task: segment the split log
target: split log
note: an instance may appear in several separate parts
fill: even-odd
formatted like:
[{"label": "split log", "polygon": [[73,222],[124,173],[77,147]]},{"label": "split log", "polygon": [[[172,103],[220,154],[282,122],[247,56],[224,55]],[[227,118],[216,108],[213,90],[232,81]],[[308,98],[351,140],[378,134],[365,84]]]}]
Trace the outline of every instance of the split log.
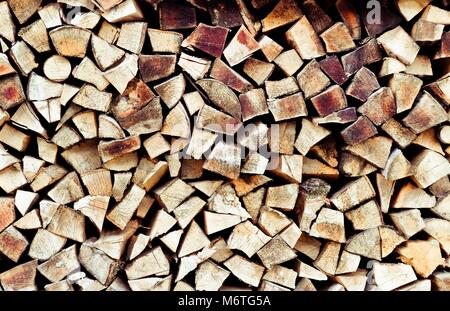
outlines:
[{"label": "split log", "polygon": [[62,56],[69,57],[73,57],[84,58],[86,54],[91,34],[89,31],[81,28],[70,26],[63,26],[50,31],[49,34],[50,38],[54,46],[58,53]]},{"label": "split log", "polygon": [[312,147],[329,135],[331,133],[320,125],[315,125],[311,122],[306,119],[302,119],[302,125],[301,130],[295,142],[295,147],[302,155],[306,155]]},{"label": "split log", "polygon": [[360,16],[351,2],[347,0],[338,0],[336,3],[336,7],[344,23],[349,30],[353,39],[357,40],[361,38],[361,25]]},{"label": "split log", "polygon": [[169,268],[169,263],[167,259],[162,251],[160,247],[155,247],[144,253],[126,266],[125,271],[127,276],[129,280],[132,280],[144,277],[159,274],[157,275],[162,275],[166,274]]},{"label": "split log", "polygon": [[[286,38],[290,45],[298,52],[302,59],[312,59],[320,57],[325,55],[325,51],[323,46],[313,27],[306,16],[302,16],[286,33]],[[304,33],[308,34],[305,39],[298,34]]]},{"label": "split log", "polygon": [[139,69],[142,75],[142,79],[147,82],[158,80],[169,76],[175,71],[176,57],[175,55],[145,55],[141,54],[139,57]]},{"label": "split log", "polygon": [[213,64],[210,73],[210,77],[222,82],[226,85],[238,92],[243,93],[253,88],[250,82],[249,82],[238,73],[231,68],[227,66],[224,62],[219,59],[216,59]]},{"label": "split log", "polygon": [[262,25],[262,31],[267,32],[289,24],[295,21],[299,18],[303,16],[302,12],[300,8],[296,2],[291,0],[283,0],[278,3],[270,13],[261,21]]},{"label": "split log", "polygon": [[[450,80],[446,58],[450,55],[447,0],[432,2],[428,0],[382,2],[375,9],[349,0],[330,1],[258,0],[189,0],[184,2],[167,0],[60,0],[47,2],[9,0],[0,2],[0,187],[4,193],[0,202],[0,290],[126,291],[131,290],[258,290],[265,291],[442,290],[448,288],[448,268],[450,205],[448,109]],[[243,284],[229,286],[238,278]],[[147,8],[155,11],[151,20]],[[36,268],[43,277],[36,279]]]},{"label": "split log", "polygon": [[264,266],[270,269],[275,265],[285,262],[297,257],[296,254],[286,243],[280,236],[276,236],[269,241],[266,245],[257,252],[257,254]]},{"label": "split log", "polygon": [[258,43],[262,52],[268,61],[271,62],[280,54],[283,49],[283,47],[281,46],[276,42],[272,39],[266,35],[262,35],[259,40]]},{"label": "split log", "polygon": [[300,261],[296,261],[296,271],[298,272],[298,276],[307,279],[321,281],[326,281],[328,278],[326,274],[319,270],[307,264]]},{"label": "split log", "polygon": [[7,197],[3,197],[1,198],[0,199],[0,215],[1,213],[0,231],[2,231],[15,221],[16,217],[14,203],[14,198]]},{"label": "split log", "polygon": [[365,141],[359,144],[351,146],[346,146],[344,149],[352,153],[353,154],[362,158],[371,164],[377,167],[385,169],[389,157],[392,144],[392,140],[388,138],[381,136],[376,136]]},{"label": "split log", "polygon": [[92,51],[97,64],[103,72],[116,64],[125,56],[125,52],[124,52],[118,48],[99,37],[92,34],[91,41]]},{"label": "split log", "polygon": [[179,60],[177,64],[195,80],[201,79],[205,76],[209,69],[212,63],[208,59],[192,56],[182,52],[180,56]]},{"label": "split log", "polygon": [[376,90],[380,88],[378,81],[374,73],[368,69],[363,66],[355,75],[351,83],[346,90],[346,94],[355,98],[362,102],[366,102],[371,94]]},{"label": "split log", "polygon": [[19,265],[0,274],[0,282],[2,286],[5,291],[33,291],[37,290],[36,281],[35,283],[36,274],[37,260],[33,260],[26,263]]},{"label": "split log", "polygon": [[328,240],[335,241],[341,243],[345,242],[345,238],[344,217],[343,213],[338,211],[334,211],[328,208],[322,208],[319,213],[315,222],[311,227],[310,235],[314,237],[323,238]]},{"label": "split log", "polygon": [[[303,68],[297,76],[297,79],[301,90],[303,91],[306,98],[310,98],[322,92],[325,88],[329,86],[330,82],[327,76],[323,73],[319,64],[316,60],[312,60]],[[316,79],[310,79],[313,75]]]},{"label": "split log", "polygon": [[353,209],[345,213],[345,217],[351,222],[355,230],[365,230],[377,227],[383,224],[382,216],[380,208],[375,200],[372,200],[368,202],[355,209]]},{"label": "split log", "polygon": [[265,96],[263,89],[254,89],[240,95],[239,97],[241,108],[243,121],[247,121],[255,117],[267,114],[269,112]]},{"label": "split log", "polygon": [[249,32],[246,27],[242,26],[241,27],[224,50],[223,49],[223,54],[230,66],[234,66],[240,63],[250,56],[259,49],[259,44],[252,36]]},{"label": "split log", "polygon": [[11,42],[15,41],[16,32],[16,28],[13,21],[11,11],[8,2],[2,2],[0,6],[0,16],[2,17],[3,23],[1,28],[0,31],[1,36]]},{"label": "split log", "polygon": [[414,132],[417,134],[419,134],[439,124],[448,120],[448,118],[445,111],[439,103],[428,93],[424,91],[424,93],[419,99],[417,104],[403,120],[403,123],[407,126]]},{"label": "split log", "polygon": [[47,52],[50,51],[49,39],[46,27],[43,21],[40,19],[23,28],[18,32],[18,36],[19,36],[27,43],[31,46],[39,53]]},{"label": "split log", "polygon": [[324,42],[327,53],[338,53],[347,51],[351,50],[355,48],[355,44],[348,28],[342,23],[337,23],[332,26],[323,32],[320,36]]},{"label": "split log", "polygon": [[279,265],[275,265],[263,275],[263,280],[272,282],[279,285],[289,288],[294,289],[295,287],[296,280],[297,276],[297,272]]},{"label": "split log", "polygon": [[267,104],[270,112],[271,112],[276,122],[299,117],[308,115],[305,102],[301,92],[278,99],[270,99]]},{"label": "split log", "polygon": [[[74,245],[63,250],[57,254],[53,256],[47,261],[41,264],[37,267],[38,271],[43,275],[49,280],[53,282],[57,282],[63,279],[70,274],[74,272],[80,268],[80,264],[77,257],[76,247]],[[64,264],[58,264],[62,262]]]},{"label": "split log", "polygon": [[139,136],[131,136],[124,139],[107,142],[100,142],[98,148],[100,157],[101,157],[103,162],[109,161],[118,157],[132,152],[140,148],[141,142]]},{"label": "split log", "polygon": [[285,73],[286,76],[291,76],[295,74],[300,68],[303,64],[302,60],[298,54],[294,49],[292,49],[284,52],[283,52],[274,59],[274,63],[279,66],[281,70]]},{"label": "split log", "polygon": [[395,115],[396,110],[396,106],[393,93],[390,88],[381,88],[381,89],[372,94],[363,105],[358,108],[358,112],[364,115],[373,122],[377,126],[381,125],[393,116]]},{"label": "split log", "polygon": [[403,233],[403,235],[409,238],[410,237],[419,232],[425,228],[425,224],[418,209],[410,209],[412,210],[407,210],[400,212],[390,214],[392,221],[398,230]]},{"label": "split log", "polygon": [[1,108],[5,109],[5,110],[9,109],[18,105],[26,100],[25,93],[22,84],[18,75],[14,73],[13,75],[2,77],[0,81],[0,100]]},{"label": "split log", "polygon": [[10,226],[0,233],[0,252],[8,258],[14,262],[17,263],[22,255],[25,251],[29,244],[28,240],[13,226]]},{"label": "split log", "polygon": [[432,274],[437,267],[443,264],[444,258],[441,257],[441,251],[440,253],[439,243],[435,240],[429,240],[425,241],[408,241],[397,249],[401,261],[412,266],[418,275],[425,278]]},{"label": "split log", "polygon": [[375,197],[376,194],[370,181],[367,177],[362,177],[346,185],[333,195],[330,200],[339,210],[344,212],[350,209],[355,206]]},{"label": "split log", "polygon": [[450,167],[448,161],[436,152],[429,150],[424,150],[410,162],[415,170],[415,174],[413,175],[413,179],[420,188],[425,188],[437,181],[442,177],[448,174]]},{"label": "split log", "polygon": [[349,273],[356,272],[358,268],[361,258],[360,256],[351,253],[344,250],[341,255],[339,259],[338,265],[335,272],[336,275]]},{"label": "split log", "polygon": [[240,172],[240,164],[241,166],[240,156],[241,150],[236,145],[232,144],[226,144],[221,142],[216,145],[204,163],[203,168],[231,179],[235,179],[239,176]]},{"label": "split log", "polygon": [[105,90],[109,83],[104,77],[102,72],[97,67],[88,57],[85,57],[79,65],[75,67],[72,73],[75,78],[92,84],[96,86],[98,90],[102,91]]},{"label": "split log", "polygon": [[31,242],[30,247],[28,254],[31,258],[40,260],[45,261],[60,251],[64,246],[66,242],[66,238],[61,237],[48,231],[43,229],[39,229],[34,237],[33,241]]},{"label": "split log", "polygon": [[142,50],[144,43],[147,30],[147,23],[143,22],[129,22],[127,23],[123,23],[120,32],[119,36],[117,40],[117,46],[136,54],[140,54]]},{"label": "split log", "polygon": [[264,267],[261,266],[250,261],[239,255],[235,255],[223,263],[230,271],[234,275],[239,279],[245,283],[256,287],[259,285],[260,281],[263,276],[264,272]]},{"label": "split log", "polygon": [[172,3],[164,2],[159,6],[159,13],[160,25],[161,29],[166,30],[179,29],[183,29],[195,27],[197,23],[196,17],[196,13],[194,8],[183,3]]},{"label": "split log", "polygon": [[32,51],[24,41],[19,41],[13,45],[10,50],[10,56],[19,69],[20,73],[26,76],[40,65],[36,61],[35,56]]},{"label": "split log", "polygon": [[67,238],[75,241],[82,242],[86,239],[85,226],[85,221],[84,217],[81,213],[77,212],[70,208],[62,206],[60,206],[57,210],[53,216],[51,221],[47,228],[47,230],[53,233]]},{"label": "split log", "polygon": [[161,52],[176,53],[176,54],[180,53],[180,46],[182,45],[183,37],[180,33],[172,31],[164,31],[157,29],[148,29],[147,32],[150,39],[151,44],[153,52]]},{"label": "split log", "polygon": [[341,85],[347,81],[348,79],[347,73],[345,72],[343,67],[338,57],[334,55],[326,58],[324,60],[320,61],[320,67],[333,81],[339,85]]},{"label": "split log", "polygon": [[42,223],[40,218],[39,211],[35,209],[26,214],[14,223],[14,226],[19,229],[28,230],[37,229],[42,228]]},{"label": "split log", "polygon": [[140,20],[144,18],[143,12],[141,10],[138,4],[135,0],[125,0],[118,5],[103,13],[102,15],[108,22],[113,23]]},{"label": "split log", "polygon": [[329,242],[325,244],[317,258],[314,262],[314,266],[329,275],[334,275],[338,264],[338,260],[341,247],[341,244],[334,242]]},{"label": "split log", "polygon": [[332,113],[347,107],[347,102],[344,91],[338,86],[332,86],[320,94],[313,97],[311,100],[315,109],[316,109],[318,113],[322,118]]},{"label": "split log", "polygon": [[98,89],[86,83],[75,96],[72,101],[76,104],[82,107],[98,111],[105,112],[108,110],[111,103],[112,97],[111,93],[99,91]]},{"label": "split log", "polygon": [[378,44],[375,39],[372,39],[367,42],[361,46],[350,52],[346,54],[341,57],[342,64],[346,73],[350,76],[355,73],[364,66],[369,65],[378,61],[382,59],[382,54]]},{"label": "split log", "polygon": [[145,191],[141,188],[135,185],[133,185],[129,191],[125,196],[122,201],[113,208],[107,215],[107,219],[119,228],[123,230],[129,222],[139,205],[145,195]]},{"label": "split log", "polygon": [[407,147],[416,139],[416,135],[412,131],[405,127],[399,122],[392,118],[387,121],[382,125],[382,129],[396,142],[399,147],[403,149]]}]

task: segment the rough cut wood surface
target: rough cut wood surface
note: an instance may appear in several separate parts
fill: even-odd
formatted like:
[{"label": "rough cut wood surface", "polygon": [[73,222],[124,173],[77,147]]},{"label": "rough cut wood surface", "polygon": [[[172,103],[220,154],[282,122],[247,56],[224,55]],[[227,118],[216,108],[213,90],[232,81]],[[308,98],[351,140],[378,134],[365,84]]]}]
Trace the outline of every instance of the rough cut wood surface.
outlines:
[{"label": "rough cut wood surface", "polygon": [[307,0],[0,0],[0,291],[38,290],[59,291],[183,290],[212,291],[225,290],[294,291],[450,290],[450,31],[450,4],[448,0],[339,1]]}]

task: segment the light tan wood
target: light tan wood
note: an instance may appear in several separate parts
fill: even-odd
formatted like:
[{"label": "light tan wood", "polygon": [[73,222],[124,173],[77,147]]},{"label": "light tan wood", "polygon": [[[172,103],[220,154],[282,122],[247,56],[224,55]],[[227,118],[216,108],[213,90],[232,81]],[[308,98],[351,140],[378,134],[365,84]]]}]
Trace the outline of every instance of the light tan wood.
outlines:
[{"label": "light tan wood", "polygon": [[1,36],[8,40],[8,41],[13,42],[15,41],[16,32],[16,28],[13,21],[12,17],[12,13],[10,8],[8,4],[8,2],[2,2],[0,5],[0,15],[3,21],[2,25],[0,28],[0,32]]},{"label": "light tan wood", "polygon": [[258,41],[258,43],[262,52],[268,61],[271,62],[280,54],[283,49],[283,47],[266,35],[262,35]]},{"label": "light tan wood", "polygon": [[186,199],[194,192],[194,188],[189,185],[180,179],[176,178],[171,180],[163,185],[155,189],[155,197],[161,206],[165,208],[168,212],[172,212],[176,208]]},{"label": "light tan wood", "polygon": [[316,220],[311,227],[310,235],[314,237],[322,238],[341,243],[345,242],[345,238],[344,217],[343,213],[327,208],[322,208],[319,213]]},{"label": "light tan wood", "polygon": [[230,65],[230,66],[234,66],[238,64],[243,61],[250,56],[260,48],[258,43],[249,32],[245,26],[241,26],[241,27],[233,38],[223,51],[223,55]]},{"label": "light tan wood", "polygon": [[85,226],[85,221],[84,216],[80,213],[70,208],[63,206],[59,206],[47,228],[47,230],[55,234],[62,236],[75,241],[82,242],[86,239]]},{"label": "light tan wood", "polygon": [[22,255],[25,251],[29,244],[29,243],[25,236],[22,235],[22,233],[12,226],[10,226],[0,233],[0,252],[8,258],[14,262],[17,263]]},{"label": "light tan wood", "polygon": [[266,235],[249,221],[246,221],[234,227],[233,231],[229,237],[227,243],[230,249],[237,249],[245,253],[248,257],[252,257],[257,252],[268,242],[270,241],[270,237]]},{"label": "light tan wood", "polygon": [[74,209],[79,211],[91,220],[91,221],[97,228],[101,233],[103,225],[107,210],[110,197],[97,195],[95,196],[87,196],[79,200],[74,203]]},{"label": "light tan wood", "polygon": [[204,163],[203,168],[210,171],[214,172],[231,179],[235,179],[239,176],[241,163],[240,158],[240,148],[233,144],[227,144],[220,141],[214,148],[211,153],[207,159]]},{"label": "light tan wood", "polygon": [[209,69],[211,65],[211,61],[207,59],[193,56],[182,52],[180,56],[179,60],[177,64],[195,80],[203,79]]},{"label": "light tan wood", "polygon": [[[302,16],[286,33],[286,37],[290,45],[298,52],[302,59],[312,59],[320,57],[325,55],[325,51],[323,46],[313,27],[309,21],[306,16]],[[300,33],[307,33],[308,35],[305,41],[304,37],[301,38]]]},{"label": "light tan wood", "polygon": [[51,3],[38,10],[38,13],[41,19],[44,23],[46,28],[49,29],[60,26],[62,25],[61,12],[62,8],[60,3]]},{"label": "light tan wood", "polygon": [[275,65],[255,58],[249,57],[244,63],[243,71],[247,75],[260,87],[271,75],[275,69]]},{"label": "light tan wood", "polygon": [[243,282],[252,286],[258,286],[264,272],[264,267],[261,266],[250,261],[239,255],[235,255],[227,260],[224,264],[231,272],[234,275]]},{"label": "light tan wood", "polygon": [[132,185],[130,189],[123,199],[114,208],[110,210],[106,217],[111,222],[119,228],[123,230],[131,219],[136,210],[143,198],[145,194],[144,190],[138,186]]},{"label": "light tan wood", "polygon": [[91,36],[91,33],[87,30],[81,28],[70,26],[63,26],[55,29],[49,32],[49,35],[52,42],[57,51],[61,56],[70,57],[75,57],[82,58],[86,55],[88,43]]},{"label": "light tan wood", "polygon": [[44,22],[40,18],[38,20],[27,26],[23,28],[18,32],[18,36],[19,36],[39,53],[47,52],[51,50],[50,49],[49,39],[46,27]]},{"label": "light tan wood", "polygon": [[390,214],[392,221],[397,229],[402,232],[404,236],[408,237],[408,238],[419,232],[425,228],[425,224],[421,216],[421,212],[417,209],[410,209],[404,211]]},{"label": "light tan wood", "polygon": [[125,52],[104,40],[98,36],[92,35],[91,40],[91,44],[94,57],[98,65],[102,71],[104,71],[116,64],[125,56]]},{"label": "light tan wood", "polygon": [[32,51],[25,42],[19,41],[13,45],[10,50],[9,54],[12,59],[19,69],[20,73],[23,75],[27,75],[31,73],[35,69],[40,65],[36,61],[34,53]]},{"label": "light tan wood", "polygon": [[37,290],[35,279],[36,275],[36,268],[38,264],[37,260],[34,260],[27,262],[10,269],[0,274],[0,282],[2,286],[5,291],[33,291]]},{"label": "light tan wood", "polygon": [[127,23],[123,23],[121,27],[119,37],[117,41],[117,46],[122,48],[135,54],[140,54],[142,50],[147,30],[147,23],[143,22],[129,22]]},{"label": "light tan wood", "polygon": [[64,246],[66,242],[66,238],[61,237],[48,231],[44,229],[39,229],[34,237],[29,249],[28,254],[31,258],[40,260],[45,261],[60,251]]},{"label": "light tan wood", "polygon": [[406,65],[410,65],[415,59],[420,48],[404,29],[400,26],[399,26],[385,33],[376,40],[382,45],[382,46],[388,55],[391,55],[397,58],[401,61]]}]

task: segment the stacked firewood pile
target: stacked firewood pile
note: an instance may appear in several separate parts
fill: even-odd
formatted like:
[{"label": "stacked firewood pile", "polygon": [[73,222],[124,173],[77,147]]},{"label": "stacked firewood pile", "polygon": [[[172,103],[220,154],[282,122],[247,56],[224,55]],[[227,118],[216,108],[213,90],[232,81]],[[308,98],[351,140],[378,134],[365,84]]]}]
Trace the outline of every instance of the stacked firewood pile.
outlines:
[{"label": "stacked firewood pile", "polygon": [[0,2],[0,290],[253,290],[450,290],[450,126],[448,113],[450,102],[450,13],[447,0],[350,1],[242,0],[9,0]]}]

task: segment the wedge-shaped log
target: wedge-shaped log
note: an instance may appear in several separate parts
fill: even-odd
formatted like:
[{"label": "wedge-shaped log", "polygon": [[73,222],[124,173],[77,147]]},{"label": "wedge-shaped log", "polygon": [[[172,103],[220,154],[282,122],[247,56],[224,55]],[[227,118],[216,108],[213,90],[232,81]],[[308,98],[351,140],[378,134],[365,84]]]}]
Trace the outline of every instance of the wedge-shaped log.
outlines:
[{"label": "wedge-shaped log", "polygon": [[337,192],[333,194],[330,200],[340,211],[344,212],[370,199],[374,198],[376,194],[370,181],[367,177],[362,177],[349,183],[342,188]]},{"label": "wedge-shaped log", "polygon": [[231,89],[223,83],[219,81],[212,79],[204,79],[197,82],[198,85],[204,90],[208,97],[215,106],[221,109],[232,116],[237,119],[241,119],[241,109],[239,99]]},{"label": "wedge-shaped log", "polygon": [[235,179],[239,176],[240,172],[241,162],[241,148],[233,144],[227,143],[219,142],[214,148],[204,163],[203,168],[210,171],[214,172],[231,179]]},{"label": "wedge-shaped log", "polygon": [[119,228],[123,230],[127,225],[130,221],[135,212],[145,195],[145,190],[136,185],[132,185],[131,188],[120,203],[115,206],[106,216],[109,221]]},{"label": "wedge-shaped log", "polygon": [[[325,51],[320,40],[315,31],[313,27],[308,20],[306,16],[303,16],[300,20],[293,25],[286,33],[286,38],[289,44],[298,52],[302,59],[312,59],[320,57],[325,55]],[[299,35],[302,33],[308,33],[307,40]]]},{"label": "wedge-shaped log", "polygon": [[280,27],[290,24],[298,19],[303,16],[302,12],[297,2],[292,0],[281,0],[274,8],[262,21],[262,31],[267,32]]},{"label": "wedge-shaped log", "polygon": [[358,108],[358,111],[367,117],[376,125],[380,125],[395,115],[396,111],[396,107],[395,100],[394,96],[390,88],[384,87],[370,96],[364,104]]},{"label": "wedge-shaped log", "polygon": [[63,26],[50,31],[49,35],[54,46],[58,53],[63,56],[70,57],[75,57],[82,58],[86,55],[87,49],[91,35],[91,32],[82,28],[75,27],[71,26]]},{"label": "wedge-shaped log", "polygon": [[230,66],[234,66],[240,63],[249,57],[255,52],[260,49],[258,42],[252,36],[245,26],[241,26],[236,34],[224,50],[223,54]]},{"label": "wedge-shaped log", "polygon": [[429,93],[425,91],[420,97],[416,105],[406,117],[402,120],[404,124],[410,128],[414,133],[419,134],[431,128],[448,120],[448,117],[445,111],[442,107]]}]

